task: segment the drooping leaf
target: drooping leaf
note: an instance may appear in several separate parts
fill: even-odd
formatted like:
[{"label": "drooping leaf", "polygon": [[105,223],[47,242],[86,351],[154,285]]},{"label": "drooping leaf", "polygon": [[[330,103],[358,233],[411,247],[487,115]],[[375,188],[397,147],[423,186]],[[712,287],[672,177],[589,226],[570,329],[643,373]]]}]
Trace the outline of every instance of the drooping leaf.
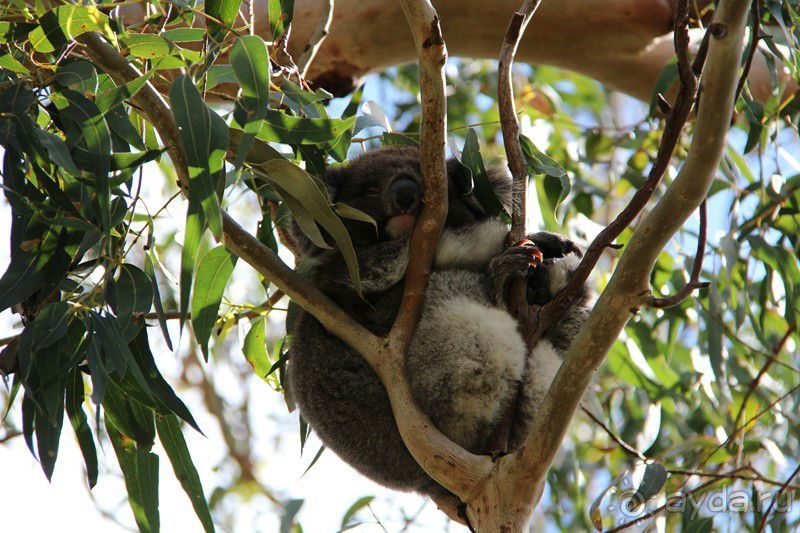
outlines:
[{"label": "drooping leaf", "polygon": [[268,108],[270,73],[270,64],[264,41],[258,36],[245,36],[237,39],[230,54],[230,62],[242,90],[242,96],[237,102],[234,112],[234,118],[240,127],[244,129],[244,134],[238,144],[238,150],[234,165],[238,169],[244,161],[261,126],[260,121],[264,119]]},{"label": "drooping leaf", "polygon": [[172,465],[174,473],[191,502],[196,514],[202,525],[205,532],[210,533],[215,531],[214,525],[202,487],[201,481],[182,433],[178,418],[172,415],[156,416],[156,425],[159,439]]},{"label": "drooping leaf", "polygon": [[339,137],[353,128],[355,124],[356,117],[350,117],[342,119],[321,119],[295,117],[276,110],[268,110],[256,137],[266,141],[293,144],[317,144],[329,147],[335,145]]},{"label": "drooping leaf", "polygon": [[560,181],[561,189],[557,201],[555,202],[554,209],[558,208],[571,191],[571,182],[568,174],[557,162],[536,148],[534,144],[525,135],[520,135],[520,143],[531,174],[544,174],[551,177],[556,178]]},{"label": "drooping leaf", "polygon": [[206,227],[206,223],[201,206],[190,201],[187,208],[186,222],[184,228],[184,237],[181,255],[180,288],[180,324],[182,329],[189,309],[191,291],[196,259],[201,237]]},{"label": "drooping leaf", "polygon": [[86,469],[89,488],[93,488],[97,482],[98,472],[98,465],[96,449],[87,418],[82,406],[84,399],[84,386],[82,374],[79,369],[75,368],[68,375],[66,386],[66,399],[65,404],[66,412],[72,426],[83,457]]},{"label": "drooping leaf", "polygon": [[131,439],[123,435],[106,417],[105,422],[107,431],[124,477],[130,506],[140,532],[145,533],[157,533],[160,529],[160,523],[158,499],[158,473],[159,457],[146,449],[142,449]]},{"label": "drooping leaf", "polygon": [[222,246],[209,250],[199,263],[193,288],[191,305],[192,323],[196,339],[203,351],[205,357],[208,358],[208,344],[212,330],[216,320],[224,290],[232,273],[238,257]]},{"label": "drooping leaf", "polygon": [[291,24],[293,17],[294,0],[268,0],[268,12],[271,34],[274,40],[281,36],[287,27]]},{"label": "drooping leaf", "polygon": [[344,259],[351,279],[356,290],[360,293],[360,281],[357,258],[347,230],[341,220],[332,209],[325,194],[312,176],[287,160],[269,160],[257,167],[258,174],[271,182],[280,189],[285,201],[291,202],[290,197],[307,212],[314,222],[323,227],[334,240]]},{"label": "drooping leaf", "polygon": [[126,340],[130,341],[136,334],[143,324],[143,319],[136,317],[150,311],[153,299],[153,289],[149,277],[140,269],[134,265],[126,263],[120,266],[119,275],[116,279],[110,281],[107,288],[107,298],[111,307],[118,318],[118,323]]},{"label": "drooping leaf", "polygon": [[467,133],[461,156],[461,163],[471,172],[474,186],[474,193],[480,204],[489,216],[497,216],[507,221],[509,217],[500,201],[498,199],[488,178],[482,157],[480,153],[477,134],[474,128],[470,128]]},{"label": "drooping leaf", "polygon": [[221,240],[222,232],[222,222],[217,187],[218,174],[222,169],[224,155],[228,145],[227,128],[222,121],[224,132],[224,140],[218,130],[216,121],[212,124],[212,114],[220,121],[222,120],[207,107],[190,78],[182,75],[173,82],[169,95],[176,122],[180,130],[181,139],[188,161],[190,178],[189,191],[190,204],[195,203],[201,206],[209,227],[216,238]]},{"label": "drooping leaf", "polygon": [[246,360],[252,367],[255,374],[266,381],[266,377],[271,364],[267,350],[265,328],[265,320],[262,316],[251,321],[251,326],[242,343],[242,350]]},{"label": "drooping leaf", "polygon": [[355,501],[347,510],[342,518],[341,529],[344,530],[353,527],[354,524],[351,524],[351,521],[358,512],[370,505],[370,503],[374,500],[375,496],[364,496]]},{"label": "drooping leaf", "polygon": [[169,333],[166,320],[166,316],[164,311],[153,263],[152,255],[152,251],[149,251],[145,257],[145,272],[149,279],[153,289],[153,304],[157,315],[160,328],[164,337],[165,342],[170,350],[174,350]]},{"label": "drooping leaf", "polygon": [[80,133],[80,139],[76,146],[77,153],[84,152],[85,158],[92,162],[90,169],[94,177],[94,185],[97,196],[97,203],[99,207],[101,224],[105,232],[110,232],[110,191],[109,180],[111,148],[111,138],[108,126],[97,106],[83,95],[74,91],[64,89],[60,92],[69,102],[69,106],[62,110],[62,116],[68,117],[75,125]]},{"label": "drooping leaf", "polygon": [[106,31],[110,33],[108,17],[95,7],[69,4],[57,7],[41,16],[39,20],[40,26],[31,31],[28,38],[34,49],[39,52],[52,52],[75,37],[89,31]]}]

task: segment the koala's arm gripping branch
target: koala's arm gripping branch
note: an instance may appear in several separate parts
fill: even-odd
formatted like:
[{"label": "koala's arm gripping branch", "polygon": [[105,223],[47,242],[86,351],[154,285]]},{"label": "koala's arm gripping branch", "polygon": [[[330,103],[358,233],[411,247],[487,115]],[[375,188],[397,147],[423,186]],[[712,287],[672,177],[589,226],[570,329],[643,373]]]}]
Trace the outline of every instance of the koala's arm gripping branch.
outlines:
[{"label": "koala's arm gripping branch", "polygon": [[713,25],[717,27],[710,40],[707,62],[703,74],[703,97],[700,103],[691,146],[686,160],[676,178],[656,205],[637,228],[625,249],[608,285],[601,295],[588,320],[573,342],[566,359],[549,390],[528,439],[519,452],[501,466],[513,480],[518,491],[527,491],[532,484],[541,483],[561,443],[571,419],[584,394],[593,374],[630,317],[630,309],[638,306],[649,292],[649,276],[659,254],[669,240],[707,195],[725,146],[727,132],[731,120],[749,0],[727,0],[720,2]]}]

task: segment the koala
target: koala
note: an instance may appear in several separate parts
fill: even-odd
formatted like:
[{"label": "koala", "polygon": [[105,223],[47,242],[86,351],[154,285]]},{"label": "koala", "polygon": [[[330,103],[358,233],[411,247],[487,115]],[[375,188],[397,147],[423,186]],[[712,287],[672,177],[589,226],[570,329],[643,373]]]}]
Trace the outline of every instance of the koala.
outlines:
[{"label": "koala", "polygon": [[[411,341],[405,372],[416,402],[446,436],[473,453],[485,453],[492,431],[522,383],[522,408],[511,439],[511,447],[521,442],[572,340],[588,315],[590,293],[585,287],[578,298],[529,353],[508,303],[509,290],[515,280],[526,279],[528,302],[541,304],[549,300],[564,286],[582,254],[575,244],[555,234],[542,232],[529,235],[543,257],[540,265],[531,270],[532,247],[506,245],[508,227],[501,221],[488,215],[471,192],[470,176],[455,159],[448,162],[448,211],[425,296],[421,320]],[[302,251],[298,262],[309,269],[310,280],[374,334],[383,335],[389,332],[401,302],[411,232],[423,204],[418,150],[406,147],[391,147],[367,153],[345,165],[330,169],[323,178],[331,201],[341,201],[372,216],[378,226],[345,219],[359,262],[364,299],[357,296],[339,252],[315,247],[295,226],[292,232]],[[421,469],[405,446],[397,428],[386,392],[375,373],[360,355],[328,331],[308,313],[301,311],[290,328],[291,343],[285,382],[287,393],[325,445],[366,477],[388,487],[432,496],[445,491]],[[511,180],[503,172],[492,170],[487,174],[499,200],[509,207]]]}]

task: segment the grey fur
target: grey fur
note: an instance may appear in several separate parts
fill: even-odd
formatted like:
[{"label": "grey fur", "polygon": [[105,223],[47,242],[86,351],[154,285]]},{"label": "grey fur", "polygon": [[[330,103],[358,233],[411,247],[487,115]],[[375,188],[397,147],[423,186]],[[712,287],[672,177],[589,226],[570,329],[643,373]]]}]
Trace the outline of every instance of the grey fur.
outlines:
[{"label": "grey fur", "polygon": [[[566,281],[580,251],[558,235],[542,233],[531,235],[548,258],[532,277],[526,266],[530,253],[516,247],[505,248],[506,226],[488,217],[467,197],[453,194],[452,189],[458,168],[450,163],[450,210],[427,289],[422,316],[409,350],[406,372],[415,400],[441,431],[470,451],[482,454],[493,428],[523,380],[523,410],[513,444],[522,439],[572,337],[588,313],[588,289],[529,354],[507,306],[507,293],[511,280],[526,276],[537,297],[551,297]],[[372,480],[392,488],[431,494],[443,491],[416,463],[401,440],[383,386],[364,360],[303,311],[292,326],[286,385],[302,414],[325,444],[345,461]],[[392,240],[382,230],[391,218],[385,193],[368,201],[350,181],[370,185],[369,190],[387,191],[398,172],[419,180],[416,151],[395,149],[372,152],[324,179],[336,200],[355,204],[372,215],[380,225],[377,238],[353,231],[365,297],[363,301],[355,295],[340,256],[331,251],[307,250],[312,281],[378,336],[389,332],[402,296],[403,275],[408,261],[408,237]],[[490,176],[503,201],[507,202],[508,178],[495,171]],[[349,187],[352,193],[341,195]]]}]

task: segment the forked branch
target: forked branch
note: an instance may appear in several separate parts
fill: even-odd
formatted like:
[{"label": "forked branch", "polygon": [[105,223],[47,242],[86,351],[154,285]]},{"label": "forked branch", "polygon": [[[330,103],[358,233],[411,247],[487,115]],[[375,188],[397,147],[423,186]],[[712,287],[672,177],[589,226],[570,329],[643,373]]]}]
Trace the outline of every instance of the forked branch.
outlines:
[{"label": "forked branch", "polygon": [[747,11],[749,0],[725,0],[719,4],[713,25],[719,30],[712,33],[708,51],[708,60],[703,73],[704,92],[698,113],[692,143],[686,160],[676,178],[656,205],[637,228],[625,249],[607,287],[603,292],[584,326],[572,343],[567,357],[556,376],[534,422],[534,427],[523,447],[512,459],[502,465],[509,473],[522,472],[513,478],[519,491],[527,490],[531,485],[541,483],[563,439],[570,421],[586,390],[592,376],[630,317],[630,309],[641,301],[641,295],[648,290],[649,276],[660,252],[707,195],[724,148],[732,114]]}]

